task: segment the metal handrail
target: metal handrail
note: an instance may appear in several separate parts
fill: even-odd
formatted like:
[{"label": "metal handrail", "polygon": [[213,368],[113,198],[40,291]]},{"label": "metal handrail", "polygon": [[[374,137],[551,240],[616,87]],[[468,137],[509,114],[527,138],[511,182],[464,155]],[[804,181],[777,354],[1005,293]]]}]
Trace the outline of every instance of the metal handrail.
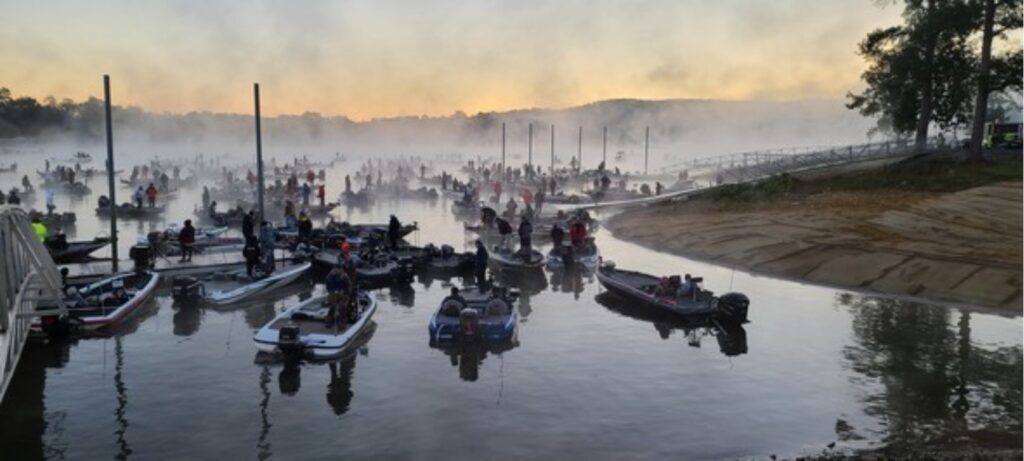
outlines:
[{"label": "metal handrail", "polygon": [[40,300],[52,301],[63,310],[62,286],[61,277],[48,251],[34,232],[27,213],[18,206],[0,206],[0,283],[0,352],[0,401],[15,370],[28,336],[31,321],[30,314],[34,312]]}]

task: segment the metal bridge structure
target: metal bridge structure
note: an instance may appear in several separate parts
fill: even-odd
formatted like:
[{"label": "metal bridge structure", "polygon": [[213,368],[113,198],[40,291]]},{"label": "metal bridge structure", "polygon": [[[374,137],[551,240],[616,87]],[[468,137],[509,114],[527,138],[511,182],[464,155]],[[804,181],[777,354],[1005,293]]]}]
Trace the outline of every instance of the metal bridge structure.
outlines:
[{"label": "metal bridge structure", "polygon": [[16,368],[28,338],[30,325],[37,312],[39,306],[53,307],[55,312],[63,311],[62,281],[60,273],[45,247],[33,230],[28,214],[18,206],[0,206],[0,402],[3,397]]},{"label": "metal bridge structure", "polygon": [[660,195],[619,201],[599,202],[566,207],[576,209],[593,209],[644,205],[698,195],[710,188],[723,184],[737,184],[757,181],[778,174],[799,172],[854,164],[871,161],[903,158],[926,152],[939,152],[957,149],[956,144],[949,144],[937,137],[930,138],[924,148],[916,146],[914,140],[899,140],[842,146],[824,147],[818,146],[757,151],[698,158],[661,167],[662,174],[677,174],[686,170],[688,178],[704,177],[706,182],[702,184],[696,180],[691,188],[669,192]]},{"label": "metal bridge structure", "polygon": [[955,148],[955,145],[945,143],[939,138],[930,138],[924,148],[919,148],[913,140],[897,140],[842,146],[823,147],[819,146],[779,149],[738,153],[693,159],[664,167],[662,171],[666,173],[692,169],[699,171],[709,171],[716,175],[722,175],[722,182],[731,183],[738,183],[751,181],[777,174],[858,163],[867,161],[905,157],[922,152],[933,152]]}]

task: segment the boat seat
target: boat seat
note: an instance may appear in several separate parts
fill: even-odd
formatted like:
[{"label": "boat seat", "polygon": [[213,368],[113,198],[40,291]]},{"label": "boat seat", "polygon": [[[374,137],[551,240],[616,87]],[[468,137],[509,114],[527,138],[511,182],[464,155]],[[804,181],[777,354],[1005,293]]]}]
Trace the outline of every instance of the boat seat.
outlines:
[{"label": "boat seat", "polygon": [[441,310],[441,314],[445,316],[454,317],[458,317],[461,311],[465,306],[465,304],[453,299],[449,299],[442,303]]},{"label": "boat seat", "polygon": [[488,302],[486,309],[486,316],[504,316],[510,314],[510,307],[508,303],[502,300],[498,299],[493,299]]}]

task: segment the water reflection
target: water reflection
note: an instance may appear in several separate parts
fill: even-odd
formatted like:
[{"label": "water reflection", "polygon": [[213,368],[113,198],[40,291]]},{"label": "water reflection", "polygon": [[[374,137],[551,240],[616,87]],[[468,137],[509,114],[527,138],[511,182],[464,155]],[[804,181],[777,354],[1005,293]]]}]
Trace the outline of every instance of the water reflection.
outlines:
[{"label": "water reflection", "polygon": [[449,362],[452,367],[457,367],[460,379],[470,382],[478,381],[480,367],[489,354],[500,355],[519,346],[518,339],[497,344],[489,344],[485,342],[471,341],[452,341],[439,344],[432,342],[431,347],[441,350],[449,358]]},{"label": "water reflection", "polygon": [[198,306],[175,302],[172,307],[175,311],[173,318],[173,334],[177,336],[190,336],[196,333],[199,329],[204,312],[202,308]]},{"label": "water reflection", "polygon": [[415,289],[410,285],[403,284],[389,287],[390,301],[394,304],[409,307],[413,307],[415,303]]},{"label": "water reflection", "polygon": [[748,353],[746,330],[740,325],[723,325],[710,320],[687,320],[670,314],[656,312],[616,296],[610,292],[604,292],[594,297],[597,302],[612,311],[627,317],[651,323],[661,339],[668,340],[674,332],[680,332],[690,347],[700,348],[704,338],[711,336],[715,338],[721,353],[727,356],[736,356]]},{"label": "water reflection", "polygon": [[128,403],[127,390],[123,377],[124,361],[124,352],[122,336],[119,335],[114,337],[115,345],[114,351],[115,359],[115,365],[114,382],[117,399],[117,403],[114,414],[116,423],[116,440],[118,448],[117,459],[126,459],[133,453],[126,436],[128,430],[129,424],[126,414],[126,408]]},{"label": "water reflection", "polygon": [[971,313],[963,310],[959,312],[890,299],[843,294],[837,296],[836,303],[847,308],[852,316],[853,343],[843,349],[843,356],[849,367],[880,389],[862,396],[865,413],[881,419],[883,428],[879,434],[888,454],[899,456],[910,454],[910,447],[953,449],[980,446],[1019,450],[1022,421],[1022,351],[1020,346],[981,347],[971,340]]},{"label": "water reflection", "polygon": [[584,290],[585,285],[593,282],[594,278],[592,272],[586,279],[586,283],[584,276],[585,271],[575,266],[563,266],[550,271],[551,275],[550,283],[552,291],[567,293],[572,293],[575,300],[579,300]]},{"label": "water reflection", "polygon": [[23,352],[17,371],[9,385],[4,401],[0,405],[0,432],[3,436],[0,440],[0,453],[15,453],[26,459],[40,459],[64,456],[60,449],[46,444],[44,438],[48,428],[52,423],[53,415],[48,415],[44,397],[47,369],[62,368],[68,362],[70,351],[70,342],[50,342],[27,345]]}]

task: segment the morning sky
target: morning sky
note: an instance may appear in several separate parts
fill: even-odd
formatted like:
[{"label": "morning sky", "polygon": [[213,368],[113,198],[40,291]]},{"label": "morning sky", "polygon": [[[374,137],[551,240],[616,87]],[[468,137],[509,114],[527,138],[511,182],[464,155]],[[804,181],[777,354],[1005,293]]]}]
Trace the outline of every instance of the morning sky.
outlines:
[{"label": "morning sky", "polygon": [[698,0],[420,1],[266,1],[190,0],[169,1],[61,0],[31,1],[0,0],[4,18],[0,33],[0,83],[19,95],[68,97],[78,100],[101,93],[101,74],[112,74],[115,104],[130,104],[156,111],[251,112],[251,82],[261,82],[265,114],[317,112],[363,120],[379,116],[432,115],[536,107],[561,107],[612,98],[792,99],[811,98],[841,99],[847,91],[860,88],[859,75],[866,65],[855,53],[857,43],[869,30],[899,23],[900,5],[881,7],[873,0]]}]

